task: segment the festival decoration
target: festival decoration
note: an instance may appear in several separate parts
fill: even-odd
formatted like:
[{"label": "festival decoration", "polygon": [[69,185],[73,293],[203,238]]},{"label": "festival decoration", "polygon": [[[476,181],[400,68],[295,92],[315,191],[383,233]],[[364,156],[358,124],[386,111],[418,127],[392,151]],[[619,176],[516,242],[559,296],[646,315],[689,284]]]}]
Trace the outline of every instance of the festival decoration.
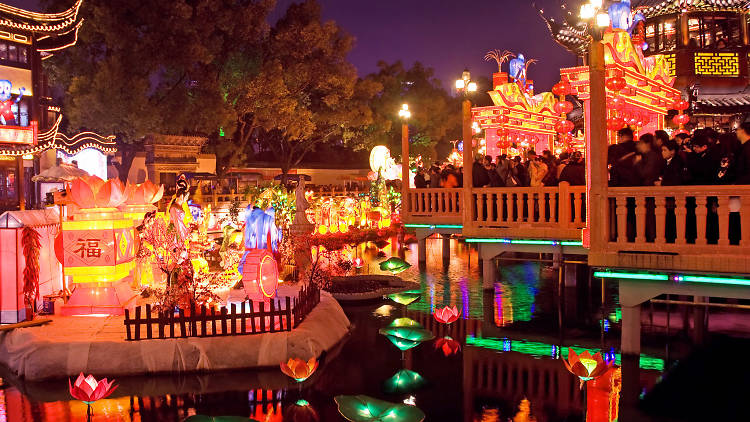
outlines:
[{"label": "festival decoration", "polygon": [[423,326],[418,322],[410,318],[406,317],[397,318],[392,321],[389,325],[389,327],[410,327],[423,328]]},{"label": "festival decoration", "polygon": [[402,176],[401,171],[401,165],[396,165],[395,160],[391,157],[389,149],[385,146],[381,145],[376,145],[371,151],[369,158],[370,168],[378,177],[382,176],[386,180],[394,180],[401,179]]},{"label": "festival decoration", "polygon": [[395,275],[406,270],[411,267],[411,264],[400,258],[396,257],[392,257],[380,263],[380,269],[383,271],[388,271]]},{"label": "festival decoration", "polygon": [[0,81],[0,124],[7,126],[16,126],[17,124],[12,108],[22,100],[25,91],[24,87],[19,88],[19,93],[14,101],[11,99],[12,85],[11,81],[4,79]]},{"label": "festival decoration", "polygon": [[260,422],[255,419],[245,418],[247,417],[231,416],[214,416],[198,415],[194,415],[185,419],[183,422]]},{"label": "festival decoration", "polygon": [[603,360],[600,353],[597,353],[593,356],[586,350],[579,355],[571,348],[569,349],[568,359],[563,359],[566,369],[573,374],[579,377],[581,389],[585,382],[596,378],[602,375],[608,371],[610,367],[608,363]]},{"label": "festival decoration", "polygon": [[431,340],[435,337],[430,331],[419,327],[387,327],[379,330],[379,333],[385,336],[398,348],[402,351],[410,349],[417,346],[422,342]]},{"label": "festival decoration", "polygon": [[427,383],[425,379],[418,373],[407,369],[402,369],[384,382],[383,387],[384,392],[391,394],[402,394],[412,392],[426,385]]},{"label": "festival decoration", "polygon": [[562,120],[555,125],[555,131],[561,134],[566,133],[572,131],[574,127],[574,123],[568,120]]},{"label": "festival decoration", "polygon": [[298,382],[302,382],[309,378],[315,371],[318,367],[319,363],[314,356],[307,361],[297,358],[291,358],[285,363],[281,362],[280,367],[281,371],[286,375],[294,379]]},{"label": "festival decoration", "polygon": [[460,314],[460,312],[455,305],[451,306],[446,306],[440,309],[436,309],[433,314],[436,320],[441,323],[445,324],[449,324],[457,320]]},{"label": "festival decoration", "polygon": [[73,398],[81,401],[87,405],[87,416],[91,418],[91,405],[98,400],[103,399],[111,395],[113,391],[118,387],[114,384],[114,380],[110,381],[105,378],[98,381],[91,375],[84,377],[83,373],[80,373],[74,384],[69,381],[69,392]]},{"label": "festival decoration", "polygon": [[420,422],[425,419],[425,415],[421,410],[414,406],[400,403],[393,403],[377,399],[364,395],[349,396],[341,395],[334,398],[337,404],[339,413],[346,419],[353,422]]},{"label": "festival decoration", "polygon": [[551,91],[555,95],[561,97],[571,94],[572,88],[570,84],[567,80],[562,80],[554,85]]},{"label": "festival decoration", "polygon": [[264,249],[253,249],[246,252],[244,257],[246,261],[243,267],[242,277],[244,290],[250,300],[258,302],[266,302],[271,298],[275,296],[279,277],[279,273],[276,261],[271,253]]},{"label": "festival decoration", "polygon": [[421,290],[409,290],[401,292],[394,293],[387,295],[388,298],[399,304],[404,305],[408,305],[417,300],[421,297]]},{"label": "festival decoration", "polygon": [[568,101],[558,101],[553,107],[553,108],[556,113],[564,115],[570,113],[573,109],[574,107],[572,103]]},{"label": "festival decoration", "polygon": [[283,409],[284,421],[299,422],[319,422],[320,418],[316,410],[311,406],[309,402],[303,399],[299,399],[294,403]]},{"label": "festival decoration", "polygon": [[358,269],[363,267],[364,263],[364,260],[360,257],[356,257],[352,260],[352,265],[353,263],[354,267]]},{"label": "festival decoration", "polygon": [[25,226],[22,231],[22,237],[21,242],[23,246],[23,252],[25,263],[23,274],[24,283],[23,287],[24,301],[26,308],[31,310],[31,314],[28,318],[33,319],[36,309],[36,304],[39,299],[39,271],[40,273],[39,259],[41,246],[40,239],[40,235],[33,227]]},{"label": "festival decoration", "polygon": [[461,343],[448,336],[446,336],[435,341],[435,349],[443,352],[446,357],[456,354],[461,350]]}]

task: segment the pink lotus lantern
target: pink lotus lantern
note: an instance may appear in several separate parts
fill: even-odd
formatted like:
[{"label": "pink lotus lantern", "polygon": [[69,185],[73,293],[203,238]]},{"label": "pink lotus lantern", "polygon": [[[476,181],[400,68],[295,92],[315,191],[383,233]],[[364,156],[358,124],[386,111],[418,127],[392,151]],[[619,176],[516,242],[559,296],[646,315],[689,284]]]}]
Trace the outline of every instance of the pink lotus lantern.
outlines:
[{"label": "pink lotus lantern", "polygon": [[126,187],[126,202],[120,208],[124,213],[125,217],[133,220],[139,225],[145,214],[158,209],[153,205],[163,198],[164,188],[163,184],[158,186],[147,180],[139,185],[128,184]]},{"label": "pink lotus lantern", "polygon": [[56,255],[63,266],[63,275],[70,278],[76,286],[68,302],[62,309],[62,315],[101,314],[121,315],[124,310],[124,304],[134,295],[125,283],[120,282],[128,278],[134,265],[135,245],[135,235],[132,220],[124,218],[123,213],[116,208],[127,200],[125,187],[118,179],[105,181],[95,176],[76,178],[66,189],[69,196],[77,207],[72,209],[72,214],[61,224],[61,231],[55,242]]},{"label": "pink lotus lantern", "polygon": [[457,320],[460,314],[460,312],[455,305],[453,306],[446,306],[440,309],[436,309],[434,312],[434,316],[437,321],[445,324],[449,324]]}]

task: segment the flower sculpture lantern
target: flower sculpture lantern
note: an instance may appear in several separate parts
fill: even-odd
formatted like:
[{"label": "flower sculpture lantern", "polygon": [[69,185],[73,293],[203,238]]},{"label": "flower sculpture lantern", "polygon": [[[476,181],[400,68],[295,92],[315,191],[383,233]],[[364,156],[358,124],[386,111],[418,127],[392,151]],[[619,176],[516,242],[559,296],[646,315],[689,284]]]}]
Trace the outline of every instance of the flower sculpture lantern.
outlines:
[{"label": "flower sculpture lantern", "polygon": [[87,405],[87,414],[89,421],[91,417],[91,406],[95,401],[109,397],[117,387],[114,383],[114,380],[109,381],[105,378],[98,381],[91,374],[85,377],[81,372],[74,383],[69,382],[69,392],[73,398],[81,401]]},{"label": "flower sculpture lantern", "polygon": [[297,358],[291,358],[285,363],[281,362],[280,367],[281,371],[286,375],[294,379],[298,382],[302,382],[309,378],[315,371],[320,364],[314,356],[307,361]]},{"label": "flower sculpture lantern", "polygon": [[436,350],[441,350],[446,357],[459,353],[461,349],[461,344],[456,340],[448,336],[436,340],[435,345],[434,344]]},{"label": "flower sculpture lantern", "polygon": [[568,360],[563,360],[567,370],[578,377],[580,381],[581,389],[586,381],[592,380],[606,373],[610,368],[610,364],[602,359],[601,353],[597,353],[593,356],[586,350],[579,355],[571,348],[569,348]]},{"label": "flower sculpture lantern", "polygon": [[410,349],[417,346],[422,342],[431,340],[435,337],[430,331],[420,327],[412,326],[397,326],[395,327],[387,327],[379,330],[379,333],[385,336],[398,348],[402,351]]},{"label": "flower sculpture lantern", "polygon": [[349,396],[340,395],[333,398],[338,406],[339,413],[346,419],[353,422],[422,422],[425,418],[425,414],[418,408],[414,406],[400,403],[393,403],[373,398],[365,395]]},{"label": "flower sculpture lantern", "polygon": [[451,306],[446,306],[443,308],[435,310],[433,315],[438,322],[445,324],[449,324],[457,320],[460,314],[460,312],[455,305]]}]

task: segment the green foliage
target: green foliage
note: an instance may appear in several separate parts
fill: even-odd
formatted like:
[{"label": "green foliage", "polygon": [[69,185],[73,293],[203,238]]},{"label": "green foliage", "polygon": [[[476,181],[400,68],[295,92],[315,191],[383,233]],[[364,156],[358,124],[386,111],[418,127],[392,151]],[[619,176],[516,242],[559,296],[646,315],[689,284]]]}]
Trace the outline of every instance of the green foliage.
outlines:
[{"label": "green foliage", "polygon": [[280,228],[285,229],[289,227],[293,221],[296,208],[296,200],[295,193],[286,189],[283,185],[273,184],[265,184],[267,185],[250,186],[245,193],[247,199],[252,206],[257,206],[265,210],[270,207],[274,207],[275,213],[276,223]]}]

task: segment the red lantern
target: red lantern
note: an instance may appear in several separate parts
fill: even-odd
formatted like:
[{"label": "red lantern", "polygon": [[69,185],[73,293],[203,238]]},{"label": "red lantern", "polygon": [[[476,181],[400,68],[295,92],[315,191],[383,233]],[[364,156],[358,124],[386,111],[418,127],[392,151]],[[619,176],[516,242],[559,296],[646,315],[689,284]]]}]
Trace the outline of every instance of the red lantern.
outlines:
[{"label": "red lantern", "polygon": [[569,82],[565,80],[563,80],[556,84],[552,87],[552,91],[556,96],[560,96],[567,95],[571,93],[572,88]]},{"label": "red lantern", "polygon": [[611,118],[607,119],[607,126],[609,130],[616,131],[620,129],[624,126],[625,123],[622,117],[613,117]]},{"label": "red lantern", "polygon": [[271,297],[275,296],[279,275],[277,264],[271,253],[265,249],[250,249],[247,254],[243,269],[243,286],[246,294],[252,301],[259,302],[267,302]]},{"label": "red lantern", "polygon": [[688,101],[682,99],[678,99],[673,103],[672,108],[679,111],[683,111],[689,108],[689,104],[690,105]]},{"label": "red lantern", "polygon": [[614,77],[607,79],[605,84],[607,89],[613,91],[618,92],[626,87],[627,83],[624,77]]},{"label": "red lantern", "polygon": [[574,124],[574,123],[568,120],[560,120],[555,126],[555,131],[559,133],[567,133],[573,130],[575,125]]},{"label": "red lantern", "polygon": [[572,142],[573,138],[572,134],[568,133],[565,133],[560,135],[560,141],[564,143],[568,143]]},{"label": "red lantern", "polygon": [[498,128],[496,132],[498,137],[506,137],[508,134],[508,129],[504,128]]},{"label": "red lantern", "polygon": [[502,115],[499,117],[499,121],[501,124],[505,124],[509,123],[509,119],[510,120],[508,115]]},{"label": "red lantern", "polygon": [[617,96],[607,100],[607,107],[614,110],[621,111],[625,108],[626,104],[625,99],[621,96],[617,95]]},{"label": "red lantern", "polygon": [[573,109],[574,107],[572,103],[568,101],[561,101],[556,103],[555,103],[553,107],[554,111],[558,114],[566,114],[570,113]]},{"label": "red lantern", "polygon": [[676,125],[681,126],[687,124],[690,120],[690,116],[686,114],[679,114],[673,117],[673,121]]}]

